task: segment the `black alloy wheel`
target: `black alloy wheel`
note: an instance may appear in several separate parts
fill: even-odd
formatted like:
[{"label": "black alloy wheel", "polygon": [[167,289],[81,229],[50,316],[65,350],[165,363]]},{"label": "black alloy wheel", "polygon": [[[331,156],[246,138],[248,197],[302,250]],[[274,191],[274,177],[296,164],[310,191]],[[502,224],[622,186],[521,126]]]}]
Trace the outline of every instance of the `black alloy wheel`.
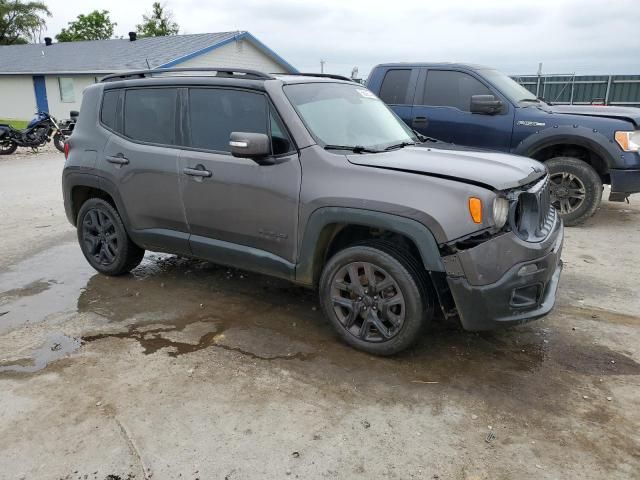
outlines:
[{"label": "black alloy wheel", "polygon": [[434,297],[422,261],[401,247],[386,240],[372,239],[352,245],[336,252],[327,260],[319,280],[319,300],[325,315],[343,341],[355,348],[376,355],[393,355],[409,347],[421,337],[423,330],[433,317]]},{"label": "black alloy wheel", "polygon": [[101,273],[114,276],[126,273],[138,266],[142,260],[145,250],[137,245],[130,239],[123,222],[117,210],[106,200],[99,198],[90,198],[81,206],[77,219],[77,226],[78,238],[83,254],[92,267]]},{"label": "black alloy wheel", "polygon": [[87,253],[92,255],[97,263],[104,266],[111,265],[117,258],[119,247],[119,241],[115,226],[114,221],[106,211],[96,208],[87,211],[84,217],[82,227],[82,236]]},{"label": "black alloy wheel", "polygon": [[377,342],[389,340],[395,336],[403,326],[406,310],[404,298],[396,280],[382,268],[369,262],[355,262],[346,265],[336,272],[333,278],[331,297],[334,307],[334,312],[344,328],[352,335],[366,342]]}]

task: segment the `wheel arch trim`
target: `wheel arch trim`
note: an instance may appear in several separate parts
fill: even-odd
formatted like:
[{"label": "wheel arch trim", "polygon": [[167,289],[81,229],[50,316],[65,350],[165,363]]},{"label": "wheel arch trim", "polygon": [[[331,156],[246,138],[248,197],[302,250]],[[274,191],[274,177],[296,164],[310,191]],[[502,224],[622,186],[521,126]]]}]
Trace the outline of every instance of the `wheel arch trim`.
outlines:
[{"label": "wheel arch trim", "polygon": [[445,271],[438,245],[432,232],[423,224],[415,220],[397,215],[362,209],[343,207],[324,207],[316,210],[311,214],[306,224],[297,263],[295,275],[296,284],[313,285],[317,269],[322,262],[331,238],[326,233],[330,233],[334,226],[343,225],[354,225],[375,228],[379,228],[403,235],[410,239],[416,246],[419,252],[425,269],[431,271]]},{"label": "wheel arch trim", "polygon": [[615,144],[602,134],[586,127],[578,126],[559,126],[539,131],[525,138],[521,143],[517,145],[513,152],[515,154],[531,157],[541,150],[548,147],[564,145],[577,145],[589,149],[601,157],[608,169],[615,167],[616,159],[620,155]]}]

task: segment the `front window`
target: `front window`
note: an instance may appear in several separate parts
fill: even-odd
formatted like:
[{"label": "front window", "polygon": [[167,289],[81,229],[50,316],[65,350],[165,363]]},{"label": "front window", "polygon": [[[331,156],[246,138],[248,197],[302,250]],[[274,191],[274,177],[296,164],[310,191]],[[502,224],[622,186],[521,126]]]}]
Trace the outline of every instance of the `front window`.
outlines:
[{"label": "front window", "polygon": [[539,101],[535,95],[524,87],[505,74],[497,70],[491,69],[483,69],[478,72],[498,89],[503,94],[512,102],[517,104],[522,103],[539,103]]},{"label": "front window", "polygon": [[314,138],[324,146],[355,146],[376,150],[403,143],[412,143],[417,140],[411,131],[385,104],[366,88],[354,85],[335,83],[308,83],[284,86],[284,91]]}]

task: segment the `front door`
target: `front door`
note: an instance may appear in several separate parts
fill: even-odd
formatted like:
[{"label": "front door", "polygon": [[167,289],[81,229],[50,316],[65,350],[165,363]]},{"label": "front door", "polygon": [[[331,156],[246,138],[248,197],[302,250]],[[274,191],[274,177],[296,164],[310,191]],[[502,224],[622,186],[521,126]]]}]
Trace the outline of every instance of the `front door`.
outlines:
[{"label": "front door", "polygon": [[33,76],[34,90],[35,94],[37,111],[40,112],[49,112],[45,78],[44,76],[39,75],[37,76]]},{"label": "front door", "polygon": [[[176,106],[178,97],[176,88],[146,88],[106,91],[103,98],[101,122],[116,132],[110,135],[99,161],[102,165],[100,169],[105,177],[104,181],[111,182],[120,195],[126,214],[131,236],[148,249],[188,254],[188,230],[180,193],[178,170],[179,150],[177,146]],[[109,114],[116,117],[117,121],[108,119]]]},{"label": "front door", "polygon": [[[186,102],[188,106],[186,148],[180,152],[180,163],[182,194],[187,220],[191,234],[190,244],[193,255],[221,263],[261,270],[274,274],[283,273],[295,263],[295,256],[301,169],[298,155],[282,123],[263,93],[244,90],[205,87],[188,89]],[[271,135],[275,164],[262,165],[253,160],[233,157],[230,153],[229,140],[230,132],[250,132]]]},{"label": "front door", "polygon": [[[423,69],[418,84],[416,103],[413,108],[411,127],[423,134],[447,142],[468,146],[487,148],[509,152],[513,125],[513,107],[480,79],[466,72],[447,70]],[[504,106],[503,112],[493,115],[470,113],[471,95],[493,95],[498,99],[503,100]]]}]

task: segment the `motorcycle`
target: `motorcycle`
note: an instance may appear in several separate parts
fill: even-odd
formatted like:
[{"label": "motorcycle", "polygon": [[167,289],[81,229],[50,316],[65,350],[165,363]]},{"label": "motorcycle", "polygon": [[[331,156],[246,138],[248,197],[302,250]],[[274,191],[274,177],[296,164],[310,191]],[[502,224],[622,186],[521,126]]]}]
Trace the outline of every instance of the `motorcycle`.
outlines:
[{"label": "motorcycle", "polygon": [[0,155],[8,155],[14,153],[17,147],[28,147],[36,149],[45,145],[53,139],[55,145],[58,150],[64,152],[64,144],[66,137],[54,117],[45,112],[38,112],[29,123],[26,129],[22,130],[16,129],[9,125],[4,124],[0,124]]}]

